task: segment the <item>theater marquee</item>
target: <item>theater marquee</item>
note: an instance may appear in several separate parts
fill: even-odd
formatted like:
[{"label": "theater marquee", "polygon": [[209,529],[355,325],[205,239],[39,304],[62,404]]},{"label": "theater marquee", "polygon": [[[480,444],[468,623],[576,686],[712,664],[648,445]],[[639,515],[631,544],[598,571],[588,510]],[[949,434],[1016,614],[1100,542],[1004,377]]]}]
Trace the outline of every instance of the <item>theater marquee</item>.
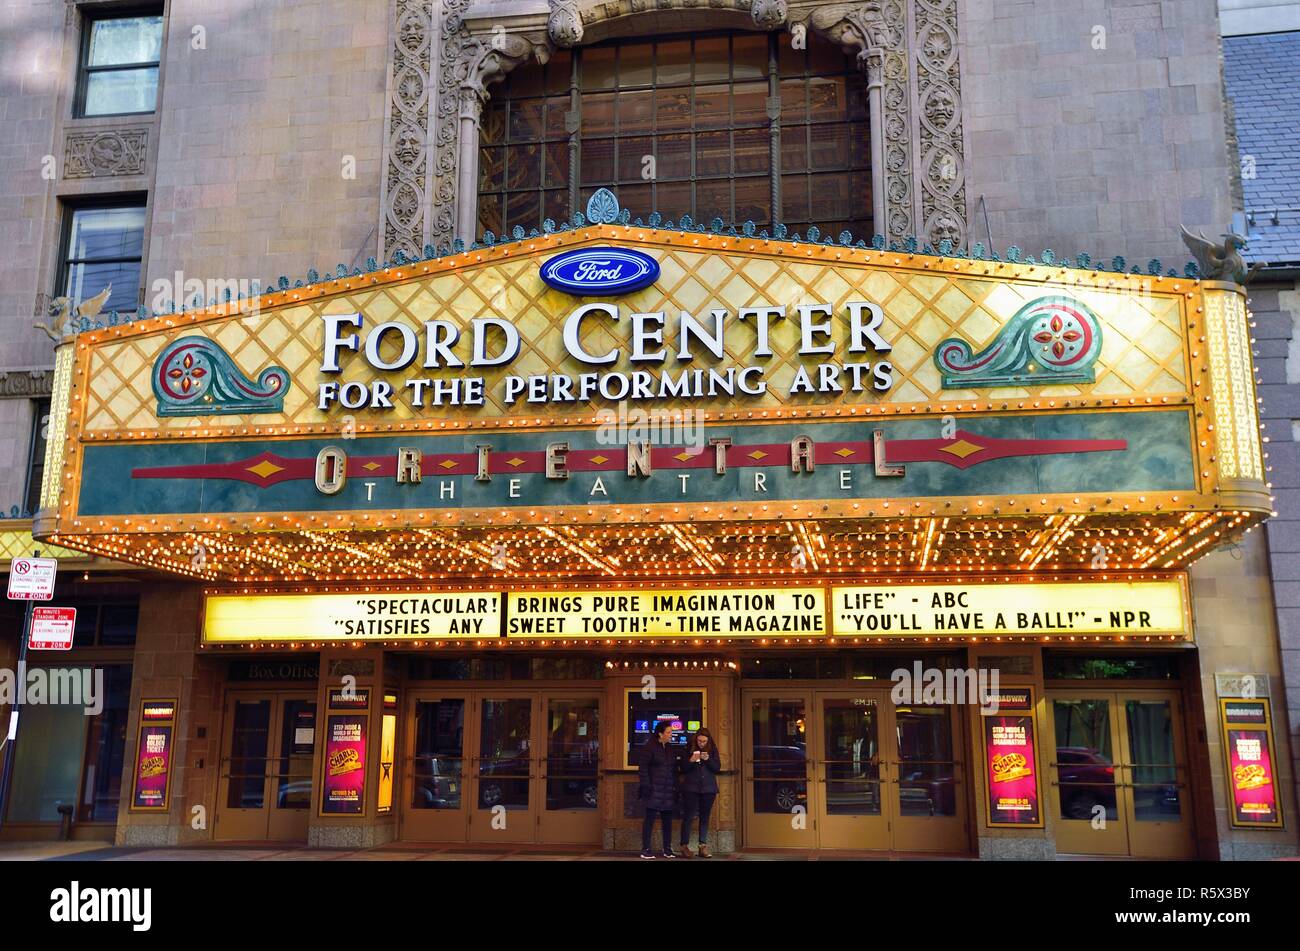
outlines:
[{"label": "theater marquee", "polygon": [[833,646],[837,642],[989,638],[1065,642],[1106,637],[1142,643],[1192,640],[1192,629],[1185,575],[1088,582],[987,583],[771,586],[673,588],[624,586],[514,590],[396,591],[210,594],[205,600],[203,642],[209,645],[293,644],[334,642],[403,644],[452,641],[482,643],[490,639],[521,643],[650,643],[690,641],[700,645],[751,642]]},{"label": "theater marquee", "polygon": [[336,582],[541,580],[771,577],[796,585],[802,576],[1178,570],[1268,514],[1243,295],[1231,284],[982,260],[613,223],[554,233],[265,294],[251,311],[234,303],[85,333],[59,351],[51,454],[37,534],[65,546],[223,583]]}]

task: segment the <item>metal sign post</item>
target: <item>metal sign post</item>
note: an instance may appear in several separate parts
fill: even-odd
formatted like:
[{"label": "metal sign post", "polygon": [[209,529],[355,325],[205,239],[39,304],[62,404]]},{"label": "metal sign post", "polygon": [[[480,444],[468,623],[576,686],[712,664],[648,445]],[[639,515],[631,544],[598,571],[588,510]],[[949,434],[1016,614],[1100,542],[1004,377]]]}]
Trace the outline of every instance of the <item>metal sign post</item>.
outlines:
[{"label": "metal sign post", "polygon": [[0,748],[4,752],[3,769],[0,773],[0,828],[2,830],[6,815],[16,755],[16,740],[24,690],[20,681],[24,675],[29,641],[35,604],[35,600],[48,600],[52,598],[53,583],[49,584],[49,594],[45,596],[43,590],[34,594],[25,591],[16,597],[15,590],[14,573],[19,562],[29,566],[29,570],[41,571],[45,568],[39,556],[40,552],[35,550],[32,562],[25,559],[16,559],[11,564],[10,599],[21,599],[26,601],[25,616],[20,638],[15,695]]}]

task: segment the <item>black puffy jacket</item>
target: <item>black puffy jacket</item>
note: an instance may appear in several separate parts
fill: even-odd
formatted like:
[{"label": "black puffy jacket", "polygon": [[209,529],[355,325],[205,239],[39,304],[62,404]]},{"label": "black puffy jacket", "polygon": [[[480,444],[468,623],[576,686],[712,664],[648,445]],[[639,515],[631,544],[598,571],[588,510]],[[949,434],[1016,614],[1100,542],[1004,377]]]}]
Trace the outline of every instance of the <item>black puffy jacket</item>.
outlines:
[{"label": "black puffy jacket", "polygon": [[652,736],[640,750],[639,771],[640,799],[647,809],[667,811],[674,808],[676,799],[676,785],[678,766],[678,756],[672,748],[661,743],[657,736]]},{"label": "black puffy jacket", "polygon": [[722,768],[719,756],[716,751],[712,751],[708,759],[695,762],[690,762],[690,756],[695,750],[691,749],[681,761],[681,769],[683,776],[682,789],[687,792],[716,795],[719,791],[716,775]]}]

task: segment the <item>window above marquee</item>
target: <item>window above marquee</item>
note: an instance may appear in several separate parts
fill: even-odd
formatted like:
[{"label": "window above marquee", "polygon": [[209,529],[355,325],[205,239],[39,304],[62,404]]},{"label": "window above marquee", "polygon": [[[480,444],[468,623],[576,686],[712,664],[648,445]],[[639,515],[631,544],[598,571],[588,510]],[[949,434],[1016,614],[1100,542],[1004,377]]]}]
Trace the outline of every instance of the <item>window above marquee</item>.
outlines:
[{"label": "window above marquee", "polygon": [[161,52],[163,17],[160,11],[143,14],[97,16],[87,19],[80,56],[75,115],[81,117],[151,113],[155,110]]},{"label": "window above marquee", "polygon": [[522,65],[494,88],[482,120],[478,206],[478,230],[502,233],[516,225],[536,228],[544,219],[567,220],[596,187],[611,187],[634,217],[657,211],[667,218],[689,215],[770,227],[776,219],[799,231],[814,223],[830,234],[847,229],[868,239],[873,232],[868,107],[865,80],[838,48],[813,36],[803,51],[778,41],[777,34],[735,33],[652,40],[622,40],[556,53],[548,63]]}]

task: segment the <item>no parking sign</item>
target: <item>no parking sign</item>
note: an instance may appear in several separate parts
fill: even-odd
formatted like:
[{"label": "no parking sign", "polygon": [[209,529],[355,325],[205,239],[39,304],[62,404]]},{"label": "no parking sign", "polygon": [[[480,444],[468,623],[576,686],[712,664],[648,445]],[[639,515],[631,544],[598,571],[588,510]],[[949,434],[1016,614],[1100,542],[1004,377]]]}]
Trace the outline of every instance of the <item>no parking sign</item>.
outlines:
[{"label": "no parking sign", "polygon": [[57,559],[25,557],[12,559],[9,573],[8,596],[9,600],[47,601],[52,600],[57,569]]}]

